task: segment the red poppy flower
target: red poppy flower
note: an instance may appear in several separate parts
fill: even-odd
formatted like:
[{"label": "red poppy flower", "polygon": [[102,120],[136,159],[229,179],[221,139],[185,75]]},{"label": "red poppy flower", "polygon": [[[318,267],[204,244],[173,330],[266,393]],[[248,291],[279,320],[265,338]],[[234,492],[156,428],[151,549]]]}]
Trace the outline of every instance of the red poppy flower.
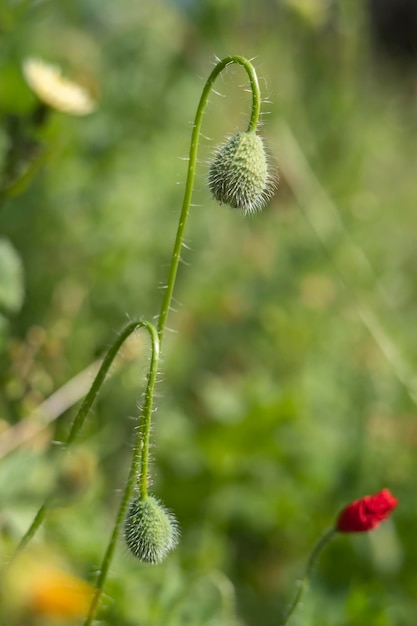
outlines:
[{"label": "red poppy flower", "polygon": [[398,500],[392,495],[388,489],[384,489],[373,495],[368,495],[354,501],[345,507],[340,513],[336,523],[336,530],[340,532],[365,532],[374,529],[381,522],[386,519],[398,504]]}]

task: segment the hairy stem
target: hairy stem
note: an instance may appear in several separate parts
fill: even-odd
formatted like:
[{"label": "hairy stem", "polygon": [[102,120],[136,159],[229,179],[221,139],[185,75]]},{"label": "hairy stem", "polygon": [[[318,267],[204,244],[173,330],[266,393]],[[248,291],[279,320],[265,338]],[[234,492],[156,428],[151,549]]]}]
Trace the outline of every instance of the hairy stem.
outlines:
[{"label": "hairy stem", "polygon": [[166,288],[163,299],[158,320],[157,330],[152,330],[151,334],[153,343],[152,358],[142,415],[142,432],[138,433],[133,459],[128,479],[123,495],[110,541],[106,550],[100,570],[96,591],[84,626],[90,626],[94,618],[117,541],[137,480],[139,479],[139,497],[144,500],[147,496],[150,429],[154,391],[158,365],[159,348],[162,341],[176,280],[184,234],[190,207],[194,183],[197,158],[197,152],[203,115],[210,91],[216,78],[226,66],[236,63],[244,67],[249,77],[253,96],[251,116],[249,122],[248,131],[254,131],[258,123],[260,111],[260,92],[256,73],[251,63],[243,57],[237,56],[230,56],[219,62],[213,70],[206,82],[198,105],[192,133],[187,177],[183,203],[173,249]]},{"label": "hairy stem", "polygon": [[158,370],[159,352],[159,342],[157,330],[152,324],[144,322],[143,326],[147,329],[151,337],[152,345],[151,360],[142,412],[142,425],[137,434],[132,461],[127,482],[123,494],[112,533],[100,568],[94,596],[84,626],[90,626],[94,620],[98,605],[111,563],[125,516],[136,485],[138,474],[140,481],[140,498],[147,498],[147,478],[149,449],[150,429],[155,385]]},{"label": "hairy stem", "polygon": [[[158,369],[159,352],[164,333],[173,295],[185,229],[190,208],[195,176],[198,146],[203,115],[208,99],[209,94],[218,75],[229,65],[238,64],[244,68],[248,76],[252,93],[252,109],[247,131],[255,131],[259,120],[261,99],[259,86],[255,70],[251,63],[243,57],[237,55],[227,57],[217,63],[206,82],[197,109],[191,139],[187,177],[183,202],[175,241],[173,249],[166,288],[161,305],[157,328],[147,322],[133,322],[119,336],[107,354],[90,390],[76,415],[66,443],[68,447],[75,440],[96,397],[112,362],[123,342],[137,328],[145,328],[151,336],[152,352],[144,403],[141,415],[141,428],[138,432],[128,478],[121,501],[112,533],[102,561],[94,595],[84,626],[91,626],[94,619],[126,512],[136,486],[139,488],[139,496],[143,499],[147,498],[150,430],[155,386]],[[21,541],[16,551],[17,554],[28,543],[42,523],[48,510],[49,498],[47,498],[37,514],[31,526]]]},{"label": "hairy stem", "polygon": [[188,170],[184,196],[176,237],[172,254],[167,284],[162,303],[158,321],[158,333],[161,344],[162,341],[175,284],[185,229],[188,217],[194,183],[196,167],[198,146],[203,116],[210,92],[217,77],[226,67],[232,64],[240,64],[246,71],[249,78],[252,95],[252,107],[250,119],[248,126],[248,131],[254,131],[258,124],[260,112],[261,100],[260,91],[257,76],[253,65],[243,57],[235,55],[226,57],[217,64],[208,78],[201,95],[194,122],[190,146]]},{"label": "hairy stem", "polygon": [[299,581],[296,593],[283,619],[279,624],[279,626],[286,626],[301,601],[302,597],[308,586],[312,572],[319,556],[324,548],[325,548],[334,536],[336,531],[333,527],[324,533],[324,534],[315,545],[307,561],[305,572],[303,578]]},{"label": "hairy stem", "polygon": [[[148,323],[140,321],[135,321],[128,325],[118,336],[104,358],[99,370],[87,395],[81,405],[75,417],[66,442],[65,447],[67,450],[77,437],[94,402],[114,360],[119,350],[127,338],[136,330],[140,328],[146,328],[152,337],[152,332]],[[22,551],[34,536],[42,524],[48,512],[50,503],[53,498],[49,495],[39,509],[31,525],[21,539],[15,550],[12,559],[14,560],[18,554]]]}]

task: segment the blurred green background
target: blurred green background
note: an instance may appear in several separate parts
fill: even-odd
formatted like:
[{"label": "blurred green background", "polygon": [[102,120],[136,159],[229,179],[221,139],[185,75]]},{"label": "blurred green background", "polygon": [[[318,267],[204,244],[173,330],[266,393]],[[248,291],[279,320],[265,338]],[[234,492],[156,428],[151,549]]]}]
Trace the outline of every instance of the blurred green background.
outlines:
[{"label": "blurred green background", "polygon": [[[230,67],[214,86],[225,98],[212,94],[204,121],[196,185],[179,278],[164,349],[153,435],[152,491],[179,517],[182,542],[161,567],[146,567],[129,556],[121,541],[107,586],[99,623],[120,626],[222,625],[269,626],[277,624],[295,589],[311,547],[346,502],[388,486],[401,502],[392,519],[370,535],[338,537],[324,553],[305,601],[291,623],[297,626],[415,626],[417,609],[416,526],[417,421],[417,248],[416,244],[417,78],[413,57],[393,58],[374,46],[367,3],[362,0],[188,0],[71,0],[30,2],[5,0],[0,4],[0,157],[5,169],[10,148],[10,120],[24,124],[37,102],[20,69],[25,58],[36,57],[58,64],[89,87],[99,100],[96,113],[82,119],[54,112],[34,138],[47,152],[46,161],[21,193],[0,197],[0,561],[4,563],[45,495],[58,478],[53,442],[64,437],[89,373],[59,398],[50,426],[24,442],[18,438],[41,419],[34,409],[99,358],[128,320],[157,315],[184,189],[191,124],[202,88],[216,57],[238,54],[254,59],[265,100],[262,131],[280,175],[280,187],[264,212],[249,219],[212,201],[206,185],[207,160],[223,137],[245,127],[251,106],[243,69]],[[53,509],[34,544],[81,578],[92,582],[110,533],[120,492],[126,478],[149,354],[146,341],[135,338],[104,388],[74,454],[60,506]],[[19,613],[2,616],[6,625],[54,625],[54,620]]]}]

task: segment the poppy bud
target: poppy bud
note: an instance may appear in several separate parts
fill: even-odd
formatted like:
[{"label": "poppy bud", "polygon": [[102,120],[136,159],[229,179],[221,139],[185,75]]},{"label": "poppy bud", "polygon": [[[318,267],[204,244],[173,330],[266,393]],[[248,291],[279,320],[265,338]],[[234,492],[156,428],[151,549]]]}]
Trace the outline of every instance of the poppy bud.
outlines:
[{"label": "poppy bud", "polygon": [[339,514],[336,524],[337,531],[346,533],[365,532],[373,529],[390,516],[391,512],[397,507],[398,501],[391,493],[388,489],[384,489],[377,493],[372,495],[367,495],[347,505]]},{"label": "poppy bud", "polygon": [[210,166],[208,181],[209,187],[214,198],[221,204],[227,204],[233,208],[242,209],[245,214],[255,212],[261,209],[272,195],[273,187],[269,171],[268,162],[262,138],[253,131],[239,132],[218,149]]},{"label": "poppy bud", "polygon": [[158,564],[162,562],[169,551],[177,545],[179,536],[178,524],[173,514],[153,497],[149,496],[143,499],[137,497],[132,501],[125,521],[124,534],[127,545],[132,554],[143,562],[154,564]]}]

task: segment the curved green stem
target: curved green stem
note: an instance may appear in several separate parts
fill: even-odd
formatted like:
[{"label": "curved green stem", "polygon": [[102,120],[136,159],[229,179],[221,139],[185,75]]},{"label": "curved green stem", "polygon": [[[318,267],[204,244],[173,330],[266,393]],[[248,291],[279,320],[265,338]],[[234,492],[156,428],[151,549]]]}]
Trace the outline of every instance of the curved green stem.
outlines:
[{"label": "curved green stem", "polygon": [[242,66],[248,74],[252,95],[252,108],[250,120],[248,126],[248,132],[255,131],[259,120],[261,101],[260,91],[256,72],[250,61],[241,56],[236,55],[226,57],[217,64],[208,78],[201,95],[194,122],[190,148],[188,170],[182,209],[173,250],[166,289],[162,303],[158,321],[158,332],[160,343],[162,341],[175,284],[185,229],[188,217],[194,183],[197,158],[197,152],[203,116],[210,92],[217,77],[228,65],[236,63]]},{"label": "curved green stem", "polygon": [[140,479],[139,489],[141,498],[147,498],[148,465],[150,430],[154,392],[158,369],[159,353],[159,340],[157,330],[151,323],[143,322],[151,337],[152,345],[151,360],[142,414],[143,426],[138,432],[135,444],[133,456],[128,478],[123,494],[110,540],[103,558],[97,582],[96,588],[84,626],[90,626],[94,619],[113,556],[124,519],[136,485],[138,474]]},{"label": "curved green stem", "polygon": [[204,110],[215,79],[226,66],[232,63],[240,64],[246,69],[250,81],[253,97],[251,117],[247,131],[254,131],[258,123],[260,111],[260,92],[255,70],[249,61],[239,56],[232,56],[224,59],[217,64],[207,80],[200,99],[194,123],[191,141],[187,178],[183,203],[173,250],[166,289],[159,314],[157,330],[149,324],[148,328],[152,339],[152,355],[142,415],[142,432],[138,432],[133,458],[126,486],[124,491],[111,537],[101,565],[95,593],[84,626],[90,626],[95,616],[104,585],[123,522],[139,476],[139,497],[144,500],[147,496],[150,430],[155,383],[158,369],[159,350],[162,340],[170,307],[177,274],[184,234],[190,206],[194,182],[199,138]]},{"label": "curved green stem", "polygon": [[303,578],[299,581],[296,593],[285,615],[284,619],[280,622],[279,626],[286,626],[301,601],[302,597],[308,586],[311,575],[318,558],[322,551],[329,543],[336,533],[336,529],[332,528],[327,531],[324,534],[315,545],[307,561],[305,572]]},{"label": "curved green stem", "polygon": [[253,96],[251,117],[247,131],[254,131],[258,123],[260,111],[260,92],[257,77],[254,69],[249,61],[239,56],[232,56],[224,59],[218,63],[210,75],[203,90],[196,113],[191,140],[187,178],[183,203],[173,250],[166,289],[159,314],[157,330],[149,324],[148,329],[152,339],[152,355],[142,415],[142,432],[138,432],[133,458],[127,482],[119,508],[114,528],[102,563],[94,597],[84,626],[90,626],[94,618],[122,525],[139,476],[139,497],[144,500],[147,496],[150,430],[155,383],[158,369],[159,350],[162,340],[170,307],[178,269],[184,233],[190,207],[195,175],[198,145],[203,115],[210,91],[216,78],[227,65],[234,63],[242,65],[248,73]]},{"label": "curved green stem", "polygon": [[[259,120],[261,100],[259,86],[255,70],[251,63],[243,57],[237,55],[227,57],[220,61],[212,71],[204,87],[197,109],[191,139],[187,177],[182,207],[168,275],[167,285],[161,305],[157,328],[147,322],[133,322],[119,336],[107,354],[92,386],[77,414],[67,440],[67,447],[75,440],[96,397],[112,362],[123,342],[137,328],[145,328],[150,335],[152,343],[152,354],[142,414],[142,426],[137,435],[132,462],[112,533],[102,562],[94,596],[84,626],[90,626],[94,619],[123,522],[139,476],[139,496],[144,500],[147,496],[148,469],[150,431],[154,393],[158,368],[159,352],[165,329],[176,279],[185,229],[189,211],[194,183],[197,158],[197,152],[203,115],[208,99],[209,94],[218,75],[229,65],[234,63],[242,66],[248,75],[252,93],[252,109],[247,131],[255,132]],[[35,517],[34,521],[17,548],[16,554],[27,544],[41,524],[48,510],[49,498],[47,498]]]},{"label": "curved green stem", "polygon": [[[89,391],[79,409],[69,433],[65,444],[67,449],[77,437],[94,402],[116,356],[119,350],[127,338],[136,330],[140,328],[146,328],[150,334],[152,339],[156,331],[154,327],[146,322],[136,321],[128,325],[118,336],[104,358],[99,370]],[[19,542],[12,557],[12,561],[23,550],[33,537],[43,522],[48,511],[50,502],[52,498],[48,496],[39,509],[31,525]]]},{"label": "curved green stem", "polygon": [[[145,395],[145,399],[142,412],[142,432],[138,432],[135,450],[141,452],[140,471],[140,479],[139,490],[141,500],[147,497],[148,472],[149,450],[150,440],[151,422],[155,384],[158,371],[159,353],[159,338],[157,330],[153,325],[149,325],[149,331],[151,335],[152,343],[152,353],[147,385]],[[137,467],[138,459],[134,458],[129,476],[135,478],[137,474]]]}]

